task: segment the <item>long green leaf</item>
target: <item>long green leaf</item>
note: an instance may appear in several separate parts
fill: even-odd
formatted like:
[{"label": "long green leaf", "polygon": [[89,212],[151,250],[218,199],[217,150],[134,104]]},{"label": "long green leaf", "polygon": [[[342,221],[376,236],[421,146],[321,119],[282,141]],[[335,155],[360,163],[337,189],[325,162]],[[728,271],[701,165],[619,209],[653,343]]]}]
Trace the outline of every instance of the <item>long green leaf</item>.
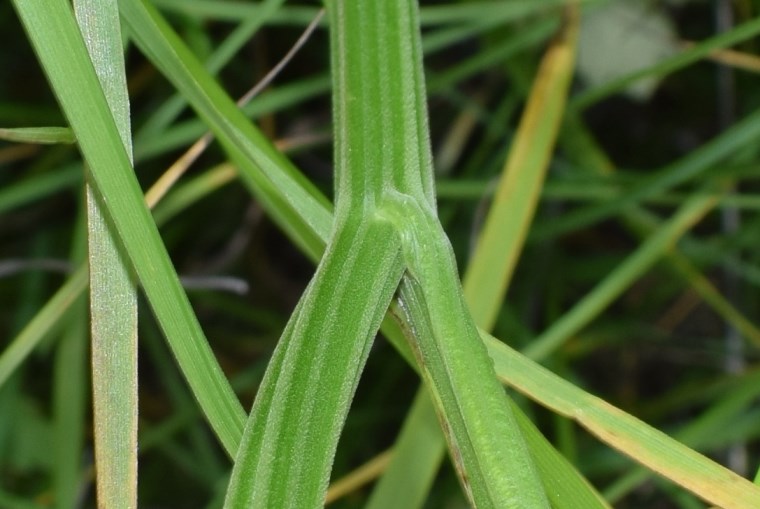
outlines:
[{"label": "long green leaf", "polygon": [[[698,448],[708,446],[718,437],[726,431],[734,428],[736,424],[742,420],[742,414],[746,415],[760,393],[759,372],[746,374],[745,384],[738,384],[720,397],[715,399],[713,404],[699,416],[681,426],[673,435],[676,439],[693,448]],[[605,489],[605,493],[613,503],[648,479],[653,476],[650,470],[637,466],[629,471],[628,475],[623,475]]]},{"label": "long green leaf", "polygon": [[684,487],[704,499],[720,507],[735,509],[754,509],[760,497],[760,487],[715,463],[693,450],[600,399],[587,393],[516,352],[486,333],[481,332],[481,336],[486,340],[500,377],[504,382],[556,412],[577,422],[603,441],[656,472]]},{"label": "long green leaf", "polygon": [[[229,36],[214,50],[205,63],[205,67],[212,74],[218,73],[240,49],[243,45],[252,39],[257,32],[278,10],[285,0],[265,0],[253,14],[241,20],[241,22]],[[145,122],[135,137],[136,144],[152,137],[165,135],[165,129],[182,111],[186,106],[187,102],[181,94],[177,94],[164,102]]]},{"label": "long green leaf", "polygon": [[487,218],[463,281],[467,301],[479,326],[484,329],[492,328],[508,285],[534,215],[561,121],[574,66],[578,27],[578,12],[568,8],[565,26],[543,59],[514,140]]},{"label": "long green leaf", "polygon": [[159,62],[166,75],[205,121],[236,163],[243,181],[267,209],[274,219],[293,240],[314,259],[319,259],[324,245],[320,238],[326,238],[330,230],[330,204],[316,189],[246,118],[229,97],[214,80],[155,9],[143,0],[123,0],[119,2],[121,14],[138,46],[151,60]]},{"label": "long green leaf", "polygon": [[28,356],[40,342],[51,334],[61,322],[63,317],[75,301],[83,292],[87,285],[88,276],[86,268],[83,266],[72,275],[67,281],[42,308],[5,349],[0,357],[0,387],[4,384],[15,370]]},{"label": "long green leaf", "polygon": [[67,118],[76,135],[81,150],[92,171],[93,183],[103,198],[103,203],[127,253],[159,322],[201,406],[228,453],[234,454],[242,433],[244,413],[216,361],[195,317],[144,202],[125,150],[68,3],[64,0],[14,0],[15,7]]}]

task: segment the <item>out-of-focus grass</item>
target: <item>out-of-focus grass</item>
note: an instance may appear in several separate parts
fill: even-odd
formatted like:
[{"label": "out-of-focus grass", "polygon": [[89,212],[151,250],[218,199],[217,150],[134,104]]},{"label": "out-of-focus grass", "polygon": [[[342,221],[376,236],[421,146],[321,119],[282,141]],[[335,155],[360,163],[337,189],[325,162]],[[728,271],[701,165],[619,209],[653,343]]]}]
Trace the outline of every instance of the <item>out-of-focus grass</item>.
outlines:
[{"label": "out-of-focus grass", "polygon": [[[671,8],[671,18],[685,38],[705,41],[701,47],[641,74],[663,74],[667,77],[650,101],[639,104],[608,92],[612,88],[588,89],[576,78],[570,104],[579,111],[561,129],[562,147],[553,155],[531,234],[517,265],[509,294],[496,319],[495,335],[531,352],[532,345],[638,248],[640,236],[668,219],[704,183],[729,181],[734,191],[720,196],[717,208],[739,207],[741,220],[735,230],[724,228],[716,211],[708,214],[672,252],[690,263],[686,275],[664,259],[621,287],[615,300],[560,342],[546,362],[555,372],[752,477],[758,465],[758,413],[752,406],[758,345],[752,342],[757,306],[757,117],[756,76],[737,70],[733,87],[737,122],[725,132],[719,128],[715,64],[703,60],[707,50],[732,36],[713,36],[711,11],[700,3]],[[543,50],[559,23],[552,10],[524,13],[517,17],[501,11],[432,8],[423,3],[433,148],[445,156],[446,178],[439,185],[439,206],[462,267],[468,262],[487,207]],[[312,268],[238,185],[221,186],[225,175],[212,169],[225,158],[214,146],[156,211],[164,241],[181,274],[227,274],[249,281],[250,292],[240,297],[206,289],[189,294],[217,357],[247,409],[274,343]],[[0,280],[0,345],[3,349],[63,282],[60,274],[6,262],[68,258],[73,248],[81,202],[81,170],[74,150],[65,146],[22,146],[6,141],[0,145],[0,267],[10,267]],[[140,506],[203,507],[223,494],[228,466],[160,342],[154,341],[155,327],[148,318],[143,324],[140,376]],[[55,317],[57,325],[0,388],[0,420],[0,505],[4,507],[50,507],[53,503],[53,367],[63,328],[74,314]],[[246,108],[273,140],[309,136],[319,140],[292,155],[298,167],[325,192],[330,193],[329,88],[326,34],[320,31],[269,90]],[[412,399],[415,375],[383,341],[375,345],[336,457],[334,478],[391,446]],[[130,48],[128,62],[138,179],[145,190],[185,147],[206,130],[138,52]],[[681,491],[651,479],[564,420],[527,404],[524,408],[582,472],[620,507],[693,507]],[[61,126],[61,117],[9,5],[0,5],[0,28],[8,41],[0,50],[12,73],[0,83],[0,127]],[[235,92],[244,90],[279,59],[317,9],[316,5],[288,4],[265,18],[262,29],[218,72],[224,87]],[[203,59],[255,22],[248,12],[229,3],[155,1]],[[80,461],[75,492],[84,506],[93,507],[92,436],[84,431],[85,452]],[[428,504],[436,508],[461,497],[449,466],[435,479]],[[723,338],[731,319],[746,343],[739,355],[745,375],[726,370],[731,355]],[[343,507],[360,507],[370,490],[363,488],[335,503]],[[724,299],[717,305],[700,292],[699,281],[706,282]],[[643,212],[650,226],[631,230],[631,216]],[[758,23],[747,12],[735,22],[749,32]],[[622,168],[615,173],[599,174],[600,163]],[[754,53],[752,38],[736,49]],[[727,291],[732,273],[739,290]]]}]

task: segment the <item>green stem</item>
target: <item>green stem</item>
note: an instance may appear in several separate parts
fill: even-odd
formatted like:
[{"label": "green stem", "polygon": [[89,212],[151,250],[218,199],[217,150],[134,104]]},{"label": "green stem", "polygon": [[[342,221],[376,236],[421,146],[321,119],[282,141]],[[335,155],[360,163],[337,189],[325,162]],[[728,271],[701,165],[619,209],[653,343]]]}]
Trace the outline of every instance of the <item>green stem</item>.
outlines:
[{"label": "green stem", "polygon": [[451,246],[434,212],[410,197],[389,192],[379,215],[393,224],[400,234],[404,257],[410,277],[400,286],[400,303],[414,330],[413,350],[440,414],[442,426],[461,481],[470,502],[474,507],[513,508],[550,507],[538,475],[503,389],[497,380],[492,363],[464,302]]},{"label": "green stem", "polygon": [[246,427],[233,470],[224,508],[272,507],[322,507],[337,442],[371,345],[403,272],[403,264],[395,232],[387,224],[365,221],[348,223],[335,235],[307,290],[290,320],[270,362]]}]

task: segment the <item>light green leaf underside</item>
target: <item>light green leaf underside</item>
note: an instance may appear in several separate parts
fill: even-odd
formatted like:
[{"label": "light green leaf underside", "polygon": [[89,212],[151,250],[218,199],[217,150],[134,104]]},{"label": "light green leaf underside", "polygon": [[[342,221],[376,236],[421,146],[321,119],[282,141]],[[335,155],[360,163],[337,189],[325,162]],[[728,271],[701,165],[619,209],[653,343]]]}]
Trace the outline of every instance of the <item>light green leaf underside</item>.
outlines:
[{"label": "light green leaf underside", "polygon": [[[88,183],[85,190],[88,228],[88,252],[90,283],[90,318],[95,456],[98,503],[106,507],[137,507],[137,394],[137,289],[128,263],[109,224],[96,189]],[[132,150],[129,103],[117,0],[74,0],[74,11],[96,73],[126,152],[130,155]]]}]

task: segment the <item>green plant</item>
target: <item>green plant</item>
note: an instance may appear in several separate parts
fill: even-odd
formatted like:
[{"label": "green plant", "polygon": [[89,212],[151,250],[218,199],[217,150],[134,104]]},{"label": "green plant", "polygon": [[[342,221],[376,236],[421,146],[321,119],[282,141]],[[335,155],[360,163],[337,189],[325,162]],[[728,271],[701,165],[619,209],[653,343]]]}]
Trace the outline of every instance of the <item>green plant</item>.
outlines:
[{"label": "green plant", "polygon": [[[16,8],[87,165],[89,262],[98,499],[106,507],[137,505],[137,401],[135,285],[139,284],[203,416],[232,462],[231,478],[211,505],[230,507],[312,507],[322,505],[341,432],[375,335],[379,328],[425,382],[394,452],[395,457],[369,502],[375,507],[400,506],[392,497],[402,486],[409,506],[421,504],[446,444],[467,501],[477,507],[606,507],[609,503],[557,452],[501,387],[499,381],[591,431],[602,441],[709,502],[725,507],[754,507],[760,498],[757,486],[536,364],[529,357],[546,360],[636,281],[727,194],[724,175],[691,189],[671,218],[660,223],[638,207],[642,200],[663,194],[678,183],[702,173],[756,136],[760,123],[752,115],[712,143],[650,178],[610,188],[611,200],[595,202],[532,234],[540,237],[623,212],[645,240],[580,301],[518,353],[483,331],[492,329],[530,229],[553,149],[565,115],[562,139],[594,168],[606,164],[591,140],[583,139],[584,129],[577,111],[589,95],[566,107],[578,29],[578,6],[559,2],[487,4],[493,16],[483,17],[483,5],[466,3],[423,10],[423,22],[463,21],[422,42],[416,2],[406,0],[328,1],[333,96],[336,185],[334,206],[243,114],[149,1],[75,2],[79,27],[66,1],[13,0]],[[286,235],[319,266],[284,329],[247,417],[198,322],[131,168],[125,88],[124,66],[117,8],[129,38],[170,81],[182,97],[168,102],[151,128],[162,133],[187,101],[211,130],[236,168],[241,181]],[[422,60],[422,51],[485,30],[502,20],[519,17],[529,20],[512,38],[494,41],[495,54],[511,54],[556,33],[533,80],[523,76],[526,102],[501,182],[461,289],[453,251],[437,212]],[[0,356],[0,381],[5,382],[75,302],[86,285],[85,269],[79,269]],[[60,436],[82,437],[81,366],[67,389],[63,373],[82,358],[82,332],[72,329],[60,348]],[[56,505],[74,505],[73,477],[81,444],[72,443],[55,463]],[[316,14],[272,0],[253,5],[241,27],[248,33],[280,14],[290,21]],[[751,339],[756,328],[730,305],[713,296],[713,301]],[[228,4],[163,2],[155,4],[167,8],[221,9]],[[670,254],[696,285],[700,282],[693,267],[676,253]],[[430,88],[443,87],[458,74],[452,71],[431,79]],[[12,131],[13,136],[40,142],[40,132]],[[61,141],[59,130],[41,130],[44,141]],[[404,472],[410,457],[419,460],[414,478]],[[203,180],[206,192],[224,180]],[[741,407],[757,392],[748,392],[735,404]],[[488,52],[481,63],[474,57],[467,66],[488,65]],[[66,405],[70,393],[78,393],[78,404]],[[443,433],[435,432],[434,416],[438,415]],[[547,13],[532,20],[526,15],[546,9]],[[707,51],[698,45],[691,54]]]}]

